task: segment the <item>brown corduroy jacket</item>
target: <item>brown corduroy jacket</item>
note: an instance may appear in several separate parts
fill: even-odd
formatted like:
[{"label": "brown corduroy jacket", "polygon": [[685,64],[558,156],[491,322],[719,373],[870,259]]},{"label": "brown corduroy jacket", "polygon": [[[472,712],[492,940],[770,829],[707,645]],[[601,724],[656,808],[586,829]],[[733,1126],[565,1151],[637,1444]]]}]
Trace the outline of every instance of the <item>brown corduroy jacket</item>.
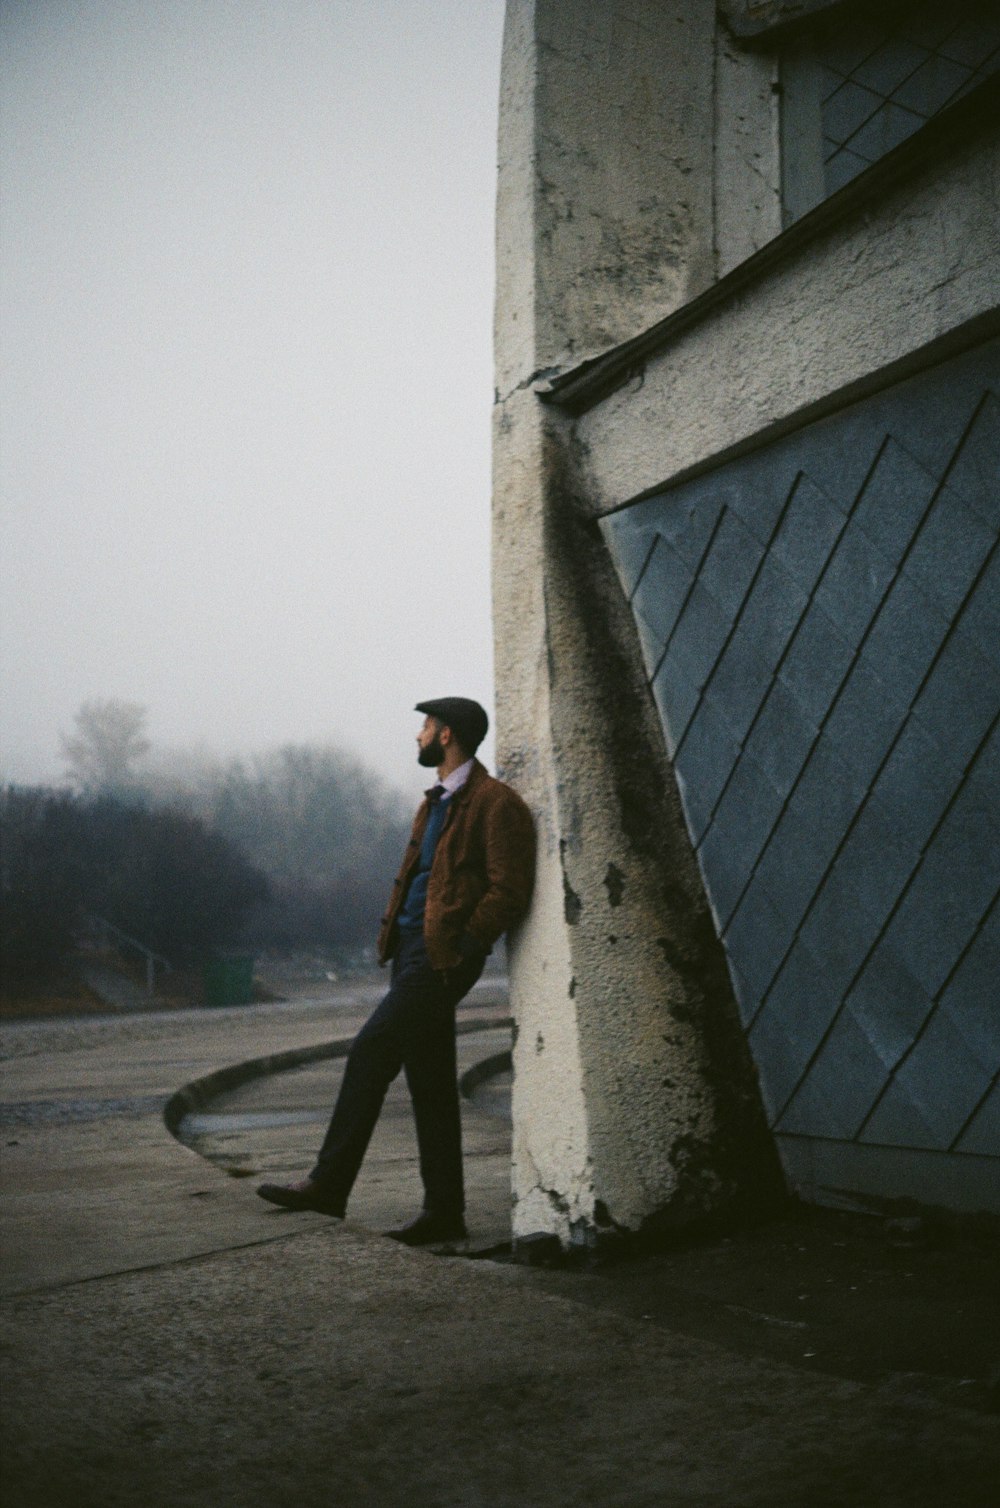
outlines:
[{"label": "brown corduroy jacket", "polygon": [[[485,953],[528,908],[534,880],[535,836],[531,815],[522,799],[508,786],[490,775],[477,759],[466,782],[449,801],[445,822],[436,849],[428,883],[423,935],[432,968],[456,968],[462,960],[459,942],[464,937]],[[430,807],[426,799],[418,809],[410,838],[378,936],[379,961],[384,963],[395,954],[398,938],[397,919],[418,861]]]}]

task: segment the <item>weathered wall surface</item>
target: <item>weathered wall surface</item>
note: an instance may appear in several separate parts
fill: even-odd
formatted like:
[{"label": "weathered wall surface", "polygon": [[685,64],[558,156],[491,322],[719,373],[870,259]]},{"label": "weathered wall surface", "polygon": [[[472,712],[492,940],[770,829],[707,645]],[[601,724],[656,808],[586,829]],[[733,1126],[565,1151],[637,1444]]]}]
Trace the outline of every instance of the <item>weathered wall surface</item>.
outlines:
[{"label": "weathered wall surface", "polygon": [[533,911],[512,948],[512,1002],[515,1015],[514,1148],[515,1235],[554,1230],[565,1242],[586,1241],[603,1229],[686,1219],[738,1197],[769,1198],[775,1175],[733,998],[636,650],[635,635],[599,533],[581,514],[563,446],[529,392],[511,398],[498,425],[497,559],[509,562],[497,591],[499,765],[536,812],[539,828],[539,867]]},{"label": "weathered wall surface", "polygon": [[534,911],[512,950],[512,994],[518,1029],[515,1051],[514,1232],[554,1231],[565,1241],[590,1241],[599,1230],[684,1218],[734,1196],[749,1163],[765,1185],[774,1172],[729,983],[668,767],[628,616],[596,527],[587,520],[564,419],[542,409],[530,388],[533,375],[622,338],[672,310],[710,278],[713,266],[712,138],[713,7],[703,1],[562,4],[516,0],[508,9],[501,129],[498,238],[495,572],[498,762],[539,817],[540,863]]},{"label": "weathered wall surface", "polygon": [[1000,1068],[1000,1029],[993,996],[1000,973],[1000,747],[996,733],[1000,678],[996,649],[1000,619],[1000,343],[994,340],[609,517],[602,523],[638,624],[649,677],[767,1103],[786,1169],[801,1192],[828,1199],[845,1190],[978,1209],[1000,1208],[1000,1097],[990,1089]]},{"label": "weathered wall surface", "polygon": [[[982,92],[929,155],[912,151],[745,266],[781,234],[778,45],[757,34],[749,51],[736,40],[710,0],[509,0],[499,135],[495,571],[498,759],[539,819],[540,869],[534,908],[512,950],[515,1049],[514,1232],[555,1231],[565,1243],[673,1222],[777,1187],[775,1155],[719,934],[728,945],[751,1044],[769,1037],[768,1102],[801,1188],[838,1175],[828,1158],[838,1087],[864,1059],[849,979],[822,1021],[824,968],[783,988],[785,951],[751,1000],[735,952],[756,967],[767,951],[764,921],[752,918],[735,942],[724,896],[739,854],[751,867],[740,875],[751,897],[758,863],[790,907],[815,895],[841,959],[853,916],[867,917],[856,972],[894,924],[878,907],[887,895],[878,842],[857,860],[871,883],[868,907],[846,905],[840,854],[860,854],[870,790],[858,786],[853,735],[833,736],[869,679],[854,666],[884,612],[890,619],[936,529],[953,529],[969,561],[986,503],[966,486],[942,504],[985,389],[962,395],[968,411],[935,471],[923,517],[884,550],[880,533],[913,502],[899,477],[883,486],[882,457],[906,430],[904,406],[883,434],[866,402],[947,359],[972,349],[995,327],[1000,255],[998,130],[986,126]],[[973,641],[981,660],[995,577],[977,557],[962,602],[917,612],[913,641],[936,623],[941,631],[892,727],[879,692],[858,726],[886,768],[950,695],[939,665]],[[979,863],[951,965],[960,981],[918,980],[933,1014],[951,1030],[978,1010],[971,981],[991,936],[976,888],[990,872]],[[965,1151],[970,1202],[977,1199],[996,1099],[977,1108],[984,1073],[983,1033],[969,1026]],[[811,893],[800,895],[795,862],[767,859],[800,783],[817,798],[802,817],[800,861],[816,861],[820,833],[833,843]],[[927,1177],[903,1145],[876,1169],[855,1126],[853,1185],[916,1193]],[[866,1064],[901,1126],[934,1075],[933,1062]],[[845,665],[823,708],[811,706],[825,651],[810,628],[814,593]],[[885,904],[902,906],[949,826],[939,809]],[[971,750],[941,800],[976,805],[995,744]],[[579,397],[593,373],[608,373],[590,359],[641,336],[610,364],[629,378]],[[800,624],[806,645],[800,707],[784,682]],[[893,641],[874,682],[898,692]],[[834,434],[828,497],[822,491],[821,435]],[[704,504],[709,533],[701,537],[699,479],[727,493]],[[863,624],[853,621],[882,569],[882,595]],[[936,574],[954,579],[954,550],[938,541]],[[734,788],[750,793],[717,823],[714,805]],[[800,1119],[831,1100],[829,1128]],[[825,1087],[810,1099],[809,1063],[821,1064]],[[785,19],[787,6],[735,7]],[[745,727],[733,711],[760,691]],[[791,775],[782,763],[794,743],[801,760]],[[949,1184],[946,1146],[935,1188]]]},{"label": "weathered wall surface", "polygon": [[908,184],[833,229],[801,257],[774,269],[751,290],[729,300],[646,365],[643,375],[580,418],[574,434],[586,461],[586,491],[599,513],[752,440],[894,365],[918,357],[929,345],[996,307],[1000,276],[1000,132],[993,140],[974,143],[942,173],[935,170],[922,185]]},{"label": "weathered wall surface", "polygon": [[779,120],[778,70],[775,58],[766,52],[750,52],[736,45],[725,29],[720,27],[716,40],[713,187],[716,276],[722,276],[778,235],[782,225],[778,134]]},{"label": "weathered wall surface", "polygon": [[568,1241],[571,1227],[592,1219],[594,1206],[576,1010],[570,991],[573,969],[566,929],[560,857],[559,772],[548,729],[551,721],[544,532],[544,423],[535,398],[522,388],[497,411],[494,522],[496,632],[501,654],[497,677],[496,710],[499,772],[522,793],[537,818],[538,856],[534,902],[529,917],[511,944],[511,1000],[516,1023],[515,1058],[518,1066],[513,1086],[515,1227],[521,1234],[555,1230]]},{"label": "weathered wall surface", "polygon": [[553,0],[534,0],[536,77],[535,93],[534,196],[536,363],[541,367],[563,366],[605,349],[673,310],[710,282],[714,274],[712,246],[712,115],[714,60],[714,7],[710,0],[625,0],[609,5],[586,1],[569,6]]}]

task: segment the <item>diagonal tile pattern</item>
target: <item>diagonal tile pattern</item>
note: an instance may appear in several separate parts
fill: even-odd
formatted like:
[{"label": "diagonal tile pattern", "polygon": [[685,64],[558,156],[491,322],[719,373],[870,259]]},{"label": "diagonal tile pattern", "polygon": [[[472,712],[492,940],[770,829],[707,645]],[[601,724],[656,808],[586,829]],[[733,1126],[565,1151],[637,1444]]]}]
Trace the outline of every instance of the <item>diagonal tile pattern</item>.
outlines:
[{"label": "diagonal tile pattern", "polygon": [[992,0],[961,0],[944,8],[934,0],[910,3],[860,21],[855,14],[818,30],[817,51],[823,81],[821,109],[825,190],[830,195],[918,130],[925,122],[1000,68],[1000,12]]},{"label": "diagonal tile pattern", "polygon": [[606,518],[604,536],[635,615],[647,672],[774,1127],[780,1135],[841,1140],[863,1147],[1000,1157],[995,1088],[1000,1067],[1000,732],[1000,345],[996,341],[688,483]]}]

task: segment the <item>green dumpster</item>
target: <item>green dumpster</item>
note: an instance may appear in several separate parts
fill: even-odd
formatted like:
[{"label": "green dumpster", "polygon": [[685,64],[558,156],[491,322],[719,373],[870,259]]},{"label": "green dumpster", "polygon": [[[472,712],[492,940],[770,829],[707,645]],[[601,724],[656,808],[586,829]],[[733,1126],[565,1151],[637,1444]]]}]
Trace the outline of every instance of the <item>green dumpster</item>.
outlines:
[{"label": "green dumpster", "polygon": [[253,996],[253,977],[254,959],[250,957],[232,957],[212,960],[204,966],[204,1003],[209,1006],[225,1006],[250,1003]]}]

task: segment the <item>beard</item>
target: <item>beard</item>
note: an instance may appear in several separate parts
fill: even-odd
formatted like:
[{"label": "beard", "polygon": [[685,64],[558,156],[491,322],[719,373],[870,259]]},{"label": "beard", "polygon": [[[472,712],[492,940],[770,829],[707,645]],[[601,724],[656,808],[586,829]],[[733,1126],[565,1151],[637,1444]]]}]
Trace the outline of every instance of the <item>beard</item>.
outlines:
[{"label": "beard", "polygon": [[430,743],[418,750],[418,764],[423,767],[436,768],[444,762],[445,752],[438,735]]}]

